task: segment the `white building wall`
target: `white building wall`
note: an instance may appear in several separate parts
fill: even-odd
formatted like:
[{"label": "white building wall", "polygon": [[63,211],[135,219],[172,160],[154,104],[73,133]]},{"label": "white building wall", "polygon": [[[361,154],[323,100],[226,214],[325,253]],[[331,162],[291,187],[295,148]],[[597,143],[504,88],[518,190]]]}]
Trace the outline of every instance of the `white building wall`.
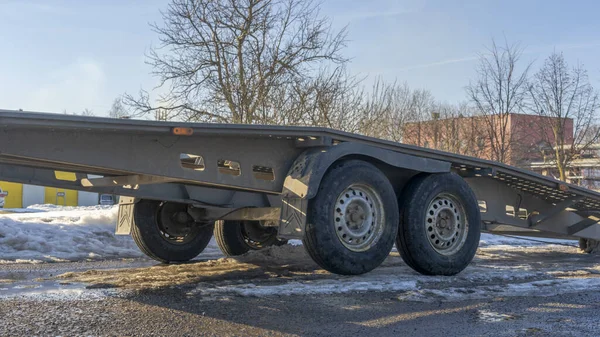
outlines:
[{"label": "white building wall", "polygon": [[78,193],[78,205],[81,206],[89,206],[98,205],[98,197],[99,199],[98,193],[80,191]]},{"label": "white building wall", "polygon": [[[45,187],[41,186],[23,184],[23,207],[27,207],[32,205],[41,204],[45,204]],[[98,205],[98,193],[79,191],[78,194],[78,206],[89,206]]]},{"label": "white building wall", "polygon": [[38,186],[23,184],[23,207],[27,207],[33,205],[40,204],[44,204],[45,190],[43,186]]}]

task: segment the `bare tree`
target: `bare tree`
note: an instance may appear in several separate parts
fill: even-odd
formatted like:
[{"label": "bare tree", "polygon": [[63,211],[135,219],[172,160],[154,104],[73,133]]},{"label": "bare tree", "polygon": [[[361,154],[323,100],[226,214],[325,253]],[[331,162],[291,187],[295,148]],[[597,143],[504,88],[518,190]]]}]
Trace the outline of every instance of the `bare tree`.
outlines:
[{"label": "bare tree", "polygon": [[423,89],[417,89],[412,92],[408,113],[408,122],[416,123],[417,127],[416,137],[419,144],[424,144],[419,146],[433,147],[437,147],[438,140],[437,137],[437,133],[434,129],[434,138],[432,143],[427,144],[426,135],[426,130],[424,130],[424,126],[427,121],[432,119],[435,120],[439,119],[439,114],[436,114],[435,109],[435,100],[430,91]]},{"label": "bare tree", "polygon": [[349,132],[359,132],[363,118],[361,114],[361,110],[363,101],[363,92],[359,86],[360,79],[350,75],[344,67],[337,67],[332,70],[322,68],[314,79],[308,79],[302,86],[302,82],[294,88],[292,101],[297,100],[293,105],[294,107],[291,111],[297,110],[292,116],[304,116],[302,123],[307,125],[328,127]]},{"label": "bare tree", "polygon": [[125,103],[134,108],[136,112],[149,113],[159,108],[183,115],[183,119],[204,121],[250,123],[267,120],[264,109],[275,105],[268,101],[281,97],[281,92],[274,93],[274,88],[293,88],[292,83],[315,76],[315,71],[322,62],[344,63],[346,59],[341,56],[340,51],[345,44],[346,31],[333,32],[329,20],[320,16],[318,4],[312,1],[296,0],[173,0],[163,15],[164,25],[153,25],[153,29],[159,34],[161,45],[150,52],[148,62],[153,68],[153,74],[160,78],[160,86],[167,86],[169,91],[158,99],[165,104],[154,106],[150,103],[149,93],[142,91],[138,99],[126,94]]},{"label": "bare tree", "polygon": [[538,124],[545,141],[553,148],[552,158],[558,172],[558,178],[564,182],[567,178],[567,172],[571,163],[575,159],[592,144],[597,142],[600,136],[600,129],[594,124],[598,122],[598,112],[600,105],[598,94],[589,82],[586,70],[580,65],[570,69],[564,58],[563,54],[555,52],[545,60],[543,67],[534,75],[529,91],[532,99],[532,107],[535,113],[542,117]]},{"label": "bare tree", "polygon": [[389,139],[396,141],[401,141],[419,146],[430,147],[434,147],[433,140],[428,138],[429,133],[427,129],[427,125],[435,116],[433,115],[435,103],[433,96],[430,91],[423,89],[418,89],[412,90],[406,84],[394,88],[391,92],[392,101],[390,110],[389,125]]},{"label": "bare tree", "polygon": [[527,77],[531,64],[524,66],[522,70],[518,69],[518,64],[522,54],[522,50],[517,44],[509,45],[506,41],[503,46],[498,46],[494,40],[487,53],[481,54],[477,70],[478,78],[466,87],[468,98],[474,105],[481,116],[487,135],[487,142],[489,147],[490,159],[504,163],[517,161],[517,158],[511,158],[511,147],[517,143],[512,137],[510,118],[510,113],[518,113],[523,111],[527,97]]},{"label": "bare tree", "polygon": [[456,105],[452,104],[436,104],[434,109],[439,117],[433,126],[429,128],[430,133],[434,132],[435,136],[428,135],[428,138],[436,140],[434,148],[454,153],[477,157],[481,157],[485,156],[485,142],[486,134],[485,130],[481,128],[481,118],[475,115],[468,103],[463,102]]},{"label": "bare tree", "polygon": [[355,101],[360,104],[359,113],[353,115],[354,118],[360,121],[358,132],[369,136],[396,141],[405,141],[409,143],[418,145],[420,133],[420,123],[429,118],[431,109],[434,104],[434,98],[428,90],[418,89],[414,90],[409,87],[407,83],[400,83],[396,81],[391,83],[384,82],[381,78],[376,78],[370,91],[360,90],[355,90]]},{"label": "bare tree", "polygon": [[122,101],[121,97],[116,97],[118,98],[115,98],[108,112],[109,117],[114,118],[121,118],[129,116],[127,110],[123,104]]},{"label": "bare tree", "polygon": [[463,131],[462,124],[464,124],[463,117],[456,106],[448,104],[438,103],[433,108],[434,121],[431,125],[430,131],[432,134],[430,138],[434,139],[433,148],[450,152],[458,153],[462,153],[464,150],[466,142],[470,137],[462,132]]},{"label": "bare tree", "polygon": [[368,102],[373,116],[378,122],[372,126],[374,136],[399,142],[403,140],[404,132],[404,125],[408,122],[414,120],[411,109],[413,101],[413,92],[407,83],[401,83],[395,82],[387,84],[379,79],[374,86],[373,94]]},{"label": "bare tree", "polygon": [[80,115],[83,116],[95,116],[94,112],[91,109],[85,108],[81,113]]},{"label": "bare tree", "polygon": [[404,118],[407,108],[402,104],[406,105],[409,99],[410,91],[407,84],[400,85],[396,82],[390,84],[385,82],[380,78],[376,78],[369,93],[362,91],[364,97],[361,109],[361,117],[360,133],[374,137],[399,141],[403,130]]},{"label": "bare tree", "polygon": [[[487,134],[483,128],[482,117],[478,116],[473,112],[473,108],[467,103],[463,102],[456,105],[436,102],[427,94],[428,99],[423,101],[428,104],[419,104],[423,106],[414,113],[409,113],[415,109],[409,105],[408,119],[403,128],[403,141],[406,143],[460,154],[478,157],[485,157],[486,152],[485,139]],[[423,97],[422,91],[415,91],[416,95],[412,95],[413,99],[409,102],[424,102],[416,98]]]}]

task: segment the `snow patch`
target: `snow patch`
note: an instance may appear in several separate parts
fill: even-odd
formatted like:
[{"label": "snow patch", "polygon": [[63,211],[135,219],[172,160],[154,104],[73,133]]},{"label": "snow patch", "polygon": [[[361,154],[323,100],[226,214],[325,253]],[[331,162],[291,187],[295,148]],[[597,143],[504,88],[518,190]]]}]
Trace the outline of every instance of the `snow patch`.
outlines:
[{"label": "snow patch", "polygon": [[485,285],[477,286],[437,289],[425,288],[411,291],[401,296],[400,299],[411,301],[423,301],[428,302],[434,300],[457,301],[476,299],[502,297],[533,296],[547,297],[561,294],[588,291],[596,291],[600,290],[600,278],[570,278],[568,279],[556,279],[538,280],[529,282],[504,284],[500,285]]},{"label": "snow patch", "polygon": [[19,210],[13,214],[0,214],[0,263],[31,263],[101,259],[141,257],[141,253],[129,236],[114,236],[114,230],[118,210],[118,206],[63,207],[52,205],[33,205],[23,211]]},{"label": "snow patch", "polygon": [[79,288],[65,288],[43,289],[24,289],[23,291],[13,292],[6,292],[12,289],[6,288],[0,288],[0,299],[36,300],[37,301],[43,300],[60,301],[78,301],[76,300],[99,301],[104,299],[107,297],[114,297],[124,294],[121,290],[118,294],[116,290],[104,289],[86,289],[81,287]]},{"label": "snow patch", "polygon": [[258,284],[252,283],[240,284],[217,285],[210,283],[201,283],[187,295],[193,295],[197,294],[208,297],[230,295],[259,297],[268,296],[311,295],[375,291],[388,291],[403,292],[397,297],[401,300],[427,302],[443,300],[448,301],[458,301],[487,298],[525,296],[552,296],[564,293],[600,290],[600,278],[583,278],[549,279],[524,282],[517,277],[513,277],[510,283],[494,284],[486,284],[485,280],[479,279],[472,279],[470,284],[460,287],[447,287],[444,278],[436,277],[401,277],[395,278],[390,275],[368,275],[332,279],[293,281],[280,284]]},{"label": "snow patch", "polygon": [[479,320],[488,323],[492,323],[505,321],[515,319],[515,316],[504,314],[499,313],[487,310],[479,310],[478,312],[478,316]]},{"label": "snow patch", "polygon": [[406,291],[416,289],[418,283],[413,280],[403,280],[385,279],[374,277],[365,277],[360,280],[360,276],[348,279],[328,280],[311,280],[296,282],[292,282],[276,285],[257,285],[252,283],[239,285],[213,286],[205,284],[201,284],[188,294],[214,295],[221,294],[233,294],[241,296],[254,296],[258,297],[272,295],[288,296],[291,295],[307,295],[328,294],[371,291]]},{"label": "snow patch", "polygon": [[578,242],[574,240],[561,239],[547,238],[537,238],[513,236],[509,236],[497,235],[489,233],[482,233],[479,247],[500,246],[527,247],[530,246],[559,245],[568,245],[578,247]]}]

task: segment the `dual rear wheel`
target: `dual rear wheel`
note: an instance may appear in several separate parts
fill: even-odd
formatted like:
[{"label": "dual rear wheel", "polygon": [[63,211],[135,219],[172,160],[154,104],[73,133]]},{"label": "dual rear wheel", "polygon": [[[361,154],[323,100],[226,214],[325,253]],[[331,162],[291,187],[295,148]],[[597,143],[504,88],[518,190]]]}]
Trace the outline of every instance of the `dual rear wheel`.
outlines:
[{"label": "dual rear wheel", "polygon": [[414,177],[403,189],[399,199],[387,177],[377,167],[362,161],[351,160],[338,163],[323,177],[317,195],[310,201],[306,233],[303,243],[311,257],[323,268],[334,273],[348,275],[365,273],[379,266],[390,252],[394,243],[403,259],[414,270],[426,275],[454,275],[463,270],[474,257],[480,238],[480,216],[476,198],[466,182],[455,173],[424,174]]},{"label": "dual rear wheel", "polygon": [[274,245],[282,245],[287,242],[277,239],[277,229],[272,227],[264,227],[257,221],[221,221],[204,223],[195,221],[188,212],[185,204],[147,200],[142,200],[134,205],[134,225],[131,233],[134,241],[143,253],[155,260],[165,263],[176,263],[188,261],[196,257],[206,248],[214,234],[217,244],[225,256],[241,255],[251,250],[259,250]]}]

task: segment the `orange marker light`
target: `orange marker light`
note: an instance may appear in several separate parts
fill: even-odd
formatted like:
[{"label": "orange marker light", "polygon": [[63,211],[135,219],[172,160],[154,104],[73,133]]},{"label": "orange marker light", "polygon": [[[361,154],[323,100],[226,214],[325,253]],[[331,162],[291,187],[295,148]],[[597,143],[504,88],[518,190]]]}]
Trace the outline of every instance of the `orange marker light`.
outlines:
[{"label": "orange marker light", "polygon": [[176,127],[172,129],[172,133],[175,135],[186,136],[191,136],[193,133],[193,129],[191,128],[180,127]]}]

